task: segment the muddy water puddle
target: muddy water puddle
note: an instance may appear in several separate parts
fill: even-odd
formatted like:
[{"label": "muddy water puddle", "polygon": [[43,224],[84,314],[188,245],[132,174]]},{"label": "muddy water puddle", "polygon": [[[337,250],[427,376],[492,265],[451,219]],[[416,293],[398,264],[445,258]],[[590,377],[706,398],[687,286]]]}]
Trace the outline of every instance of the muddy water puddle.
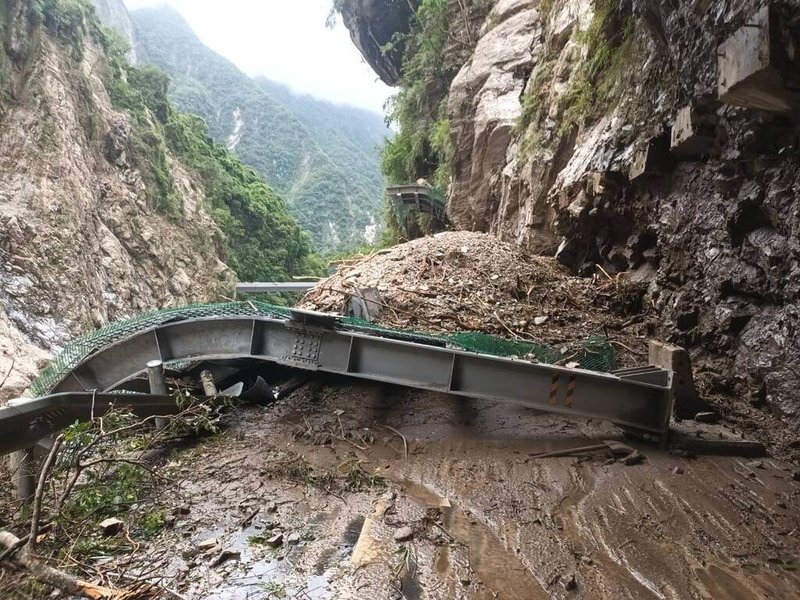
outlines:
[{"label": "muddy water puddle", "polygon": [[545,599],[550,597],[512,550],[508,549],[486,524],[476,519],[444,497],[421,485],[407,481],[402,481],[398,484],[409,495],[429,509],[436,509],[441,515],[441,530],[455,543],[442,546],[437,551],[434,564],[435,572],[445,583],[449,580],[462,586],[469,585],[474,579],[479,589],[474,597],[480,600],[484,598],[502,598],[508,600],[528,600]]},{"label": "muddy water puddle", "polygon": [[[226,565],[221,566],[220,580],[213,584],[213,591],[208,591],[208,582],[194,590],[195,597],[223,600],[247,600],[281,598],[301,598],[305,600],[323,600],[334,597],[331,583],[336,567],[349,560],[363,520],[356,518],[338,545],[325,548],[312,562],[307,545],[315,542],[315,536],[308,531],[303,534],[307,539],[294,544],[272,548],[264,543],[270,534],[261,527],[250,527],[231,535],[219,530],[206,531],[200,538],[218,538],[226,553],[235,554]],[[313,563],[313,568],[297,567]]]}]

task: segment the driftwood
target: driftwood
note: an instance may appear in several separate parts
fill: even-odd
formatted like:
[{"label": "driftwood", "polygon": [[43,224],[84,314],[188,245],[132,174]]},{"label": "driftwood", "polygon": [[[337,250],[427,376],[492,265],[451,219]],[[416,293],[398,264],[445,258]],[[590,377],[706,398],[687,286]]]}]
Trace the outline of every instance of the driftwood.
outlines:
[{"label": "driftwood", "polygon": [[96,600],[119,600],[132,597],[123,595],[127,592],[120,592],[79,579],[49,566],[38,559],[20,539],[8,532],[0,532],[0,548],[11,550],[16,547],[21,549],[9,558],[12,564],[27,571],[35,580],[58,589],[69,594]]}]

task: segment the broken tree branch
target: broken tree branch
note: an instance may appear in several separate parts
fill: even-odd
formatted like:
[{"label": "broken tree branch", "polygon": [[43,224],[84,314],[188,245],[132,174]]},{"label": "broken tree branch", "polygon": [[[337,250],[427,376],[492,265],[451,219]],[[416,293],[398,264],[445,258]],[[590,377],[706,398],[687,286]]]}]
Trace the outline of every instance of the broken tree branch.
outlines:
[{"label": "broken tree branch", "polygon": [[408,448],[408,444],[405,436],[396,429],[388,425],[383,425],[386,429],[392,432],[401,438],[403,442],[404,446],[404,453],[407,461],[409,455]]},{"label": "broken tree branch", "polygon": [[47,480],[49,474],[59,450],[64,440],[64,434],[60,434],[54,441],[49,453],[41,470],[34,498],[31,522],[30,536],[27,543],[27,551],[34,552],[37,541],[42,501]]},{"label": "broken tree branch", "polygon": [[0,383],[0,389],[2,389],[12,373],[15,366],[15,357],[12,357],[12,361],[10,367],[8,371],[1,382]]},{"label": "broken tree branch", "polygon": [[[40,582],[58,589],[71,595],[79,596],[93,600],[112,600],[123,597],[120,593],[114,590],[87,582],[50,567],[34,557],[27,546],[13,557],[14,563],[29,572],[31,576]],[[0,535],[0,547],[10,550],[24,546],[23,542],[11,533],[3,531]]]},{"label": "broken tree branch", "polygon": [[29,538],[29,534],[22,538],[18,539],[16,543],[8,547],[0,553],[0,563],[8,557],[12,555],[26,544]]}]

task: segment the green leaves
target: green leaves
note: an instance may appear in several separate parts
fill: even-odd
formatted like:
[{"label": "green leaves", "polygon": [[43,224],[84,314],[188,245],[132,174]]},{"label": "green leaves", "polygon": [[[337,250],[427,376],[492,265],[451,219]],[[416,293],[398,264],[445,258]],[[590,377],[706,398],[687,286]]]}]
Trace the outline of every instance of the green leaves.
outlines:
[{"label": "green leaves", "polygon": [[65,514],[72,520],[76,521],[88,518],[96,519],[104,517],[116,516],[127,511],[132,504],[136,503],[146,490],[145,484],[149,481],[148,473],[138,466],[127,464],[118,464],[110,474],[103,476],[93,471],[87,471],[84,483],[77,487],[65,506]]},{"label": "green leaves", "polygon": [[133,129],[128,141],[130,153],[141,173],[151,204],[155,210],[177,219],[182,215],[181,199],[176,192],[167,158],[168,151],[177,156],[201,181],[211,214],[225,236],[226,259],[241,280],[284,280],[296,275],[322,274],[321,264],[314,254],[309,238],[289,214],[286,204],[268,187],[260,176],[211,139],[206,124],[202,118],[179,111],[169,102],[170,78],[166,73],[152,66],[135,67],[127,64],[124,48],[111,34],[105,41],[110,60],[111,79],[106,83],[115,106],[128,111],[133,118]]},{"label": "green leaves", "polygon": [[157,68],[149,66],[130,68],[128,72],[128,84],[139,93],[143,103],[162,124],[166,124],[170,117],[172,110],[167,96],[170,84],[170,80],[167,74]]},{"label": "green leaves", "polygon": [[94,6],[90,0],[34,0],[32,7],[34,21],[42,22],[52,34],[64,41],[69,42],[73,51],[73,57],[77,60],[81,60],[83,53],[83,43],[88,34],[99,31],[95,26],[94,15]]},{"label": "green leaves", "polygon": [[[396,138],[386,144],[383,154],[383,170],[391,183],[403,184],[415,181],[421,177],[432,181],[443,190],[449,185],[450,174],[449,167],[452,156],[446,106],[450,85],[471,51],[476,41],[474,31],[466,24],[479,20],[486,14],[491,3],[481,0],[465,0],[457,5],[446,0],[421,0],[409,34],[404,38],[405,52],[400,90],[392,99],[388,106],[390,120],[399,125],[400,132]],[[459,31],[464,26],[468,31]]]}]

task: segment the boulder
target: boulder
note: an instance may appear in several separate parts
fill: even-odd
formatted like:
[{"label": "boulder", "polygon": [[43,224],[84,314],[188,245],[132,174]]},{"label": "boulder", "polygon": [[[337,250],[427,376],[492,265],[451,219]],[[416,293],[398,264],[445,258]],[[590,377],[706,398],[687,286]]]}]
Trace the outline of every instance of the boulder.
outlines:
[{"label": "boulder", "polygon": [[461,70],[452,83],[448,103],[452,142],[456,152],[452,166],[453,182],[448,205],[448,214],[458,228],[488,232],[497,207],[497,201],[491,197],[492,182],[500,177],[506,165],[507,152],[512,141],[514,127],[522,112],[521,97],[525,88],[527,77],[536,64],[532,49],[543,34],[543,21],[537,3],[521,0],[504,0],[497,4],[486,21],[492,25],[479,41],[471,59]]},{"label": "boulder", "polygon": [[98,524],[102,534],[107,537],[111,537],[116,535],[122,531],[124,527],[124,522],[118,519],[114,518],[109,518]]}]

